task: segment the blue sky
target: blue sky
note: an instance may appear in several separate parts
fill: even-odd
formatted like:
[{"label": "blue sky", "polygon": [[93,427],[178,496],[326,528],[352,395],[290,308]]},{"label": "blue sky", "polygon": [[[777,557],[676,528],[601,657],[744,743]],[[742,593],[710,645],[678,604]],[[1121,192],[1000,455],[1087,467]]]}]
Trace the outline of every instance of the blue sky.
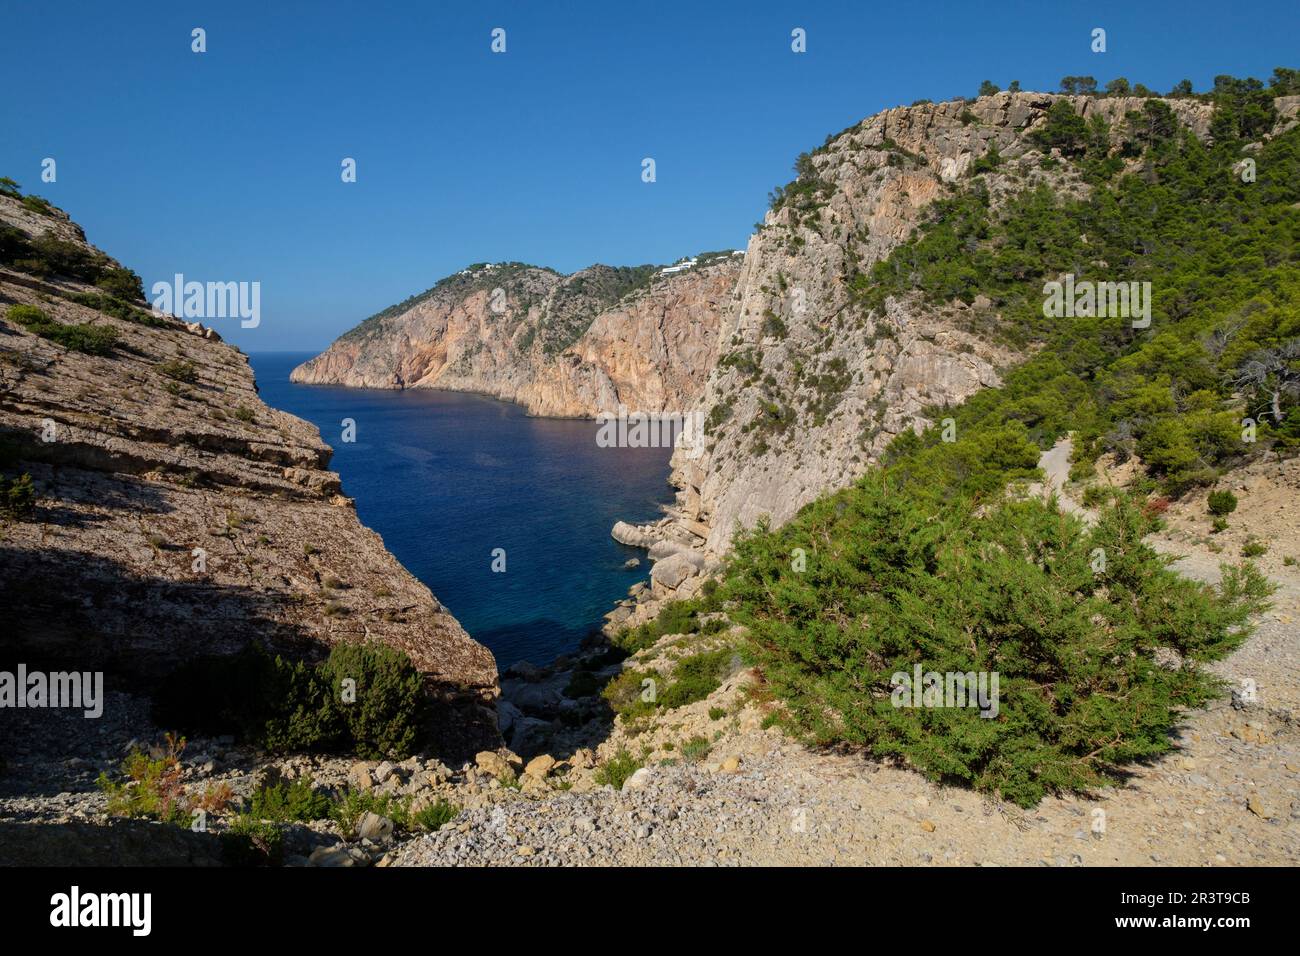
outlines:
[{"label": "blue sky", "polygon": [[[1203,90],[1217,73],[1266,77],[1277,64],[1295,67],[1300,4],[1287,2],[789,3],[561,2],[259,3],[50,2],[10,5],[0,35],[0,171],[69,211],[95,243],[153,282],[182,271],[188,279],[261,282],[263,319],[257,330],[215,319],[221,333],[248,351],[320,348],[357,321],[474,261],[523,260],[570,271],[592,263],[666,262],[702,250],[744,246],[772,187],[789,179],[794,156],[875,111],[919,99],[973,95],[981,79],[1054,90],[1062,75],[1124,76],[1163,92],[1184,76]],[[44,157],[58,160],[58,182],[39,182]],[[1090,52],[1090,30],[1107,29],[1107,53]],[[357,159],[358,182],[340,182],[342,158]],[[806,29],[808,53],[791,53],[790,32]],[[491,30],[506,29],[507,53],[490,52]],[[207,53],[192,53],[190,31],[207,30]],[[656,159],[657,183],[641,182],[642,158]]]}]

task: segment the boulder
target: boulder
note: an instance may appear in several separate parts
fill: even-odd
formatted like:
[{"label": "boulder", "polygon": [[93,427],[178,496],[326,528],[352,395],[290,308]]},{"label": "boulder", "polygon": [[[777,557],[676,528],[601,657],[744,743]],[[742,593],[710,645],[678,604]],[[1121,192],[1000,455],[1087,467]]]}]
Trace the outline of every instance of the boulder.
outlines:
[{"label": "boulder", "polygon": [[679,551],[655,563],[651,571],[651,581],[658,587],[674,592],[686,579],[698,575],[703,566],[703,557],[694,552]]},{"label": "boulder", "polygon": [[497,720],[499,730],[503,737],[508,737],[511,729],[517,720],[523,716],[518,707],[508,701],[502,700],[497,703]]},{"label": "boulder", "polygon": [[349,771],[348,778],[348,783],[356,789],[369,790],[374,786],[374,781],[369,764],[362,762],[354,763]]},{"label": "boulder", "polygon": [[556,764],[555,758],[548,754],[540,754],[528,762],[524,769],[525,776],[544,778],[548,776]]},{"label": "boulder", "polygon": [[500,754],[490,751],[482,751],[475,755],[475,763],[479,770],[498,780],[509,777],[512,773],[510,766]]},{"label": "boulder", "polygon": [[357,838],[361,840],[369,840],[375,843],[386,843],[392,838],[394,826],[393,821],[387,818],[371,812],[365,812],[357,824]]},{"label": "boulder", "polygon": [[642,529],[623,521],[619,521],[612,527],[611,534],[613,538],[623,544],[635,547],[648,548],[658,539],[653,535],[648,533]]},{"label": "boulder", "polygon": [[506,671],[506,675],[519,678],[525,681],[534,682],[542,680],[546,675],[546,671],[532,664],[526,660],[522,660],[510,666]]},{"label": "boulder", "polygon": [[308,859],[308,865],[322,867],[356,867],[357,863],[344,846],[326,846],[322,845],[315,848]]}]

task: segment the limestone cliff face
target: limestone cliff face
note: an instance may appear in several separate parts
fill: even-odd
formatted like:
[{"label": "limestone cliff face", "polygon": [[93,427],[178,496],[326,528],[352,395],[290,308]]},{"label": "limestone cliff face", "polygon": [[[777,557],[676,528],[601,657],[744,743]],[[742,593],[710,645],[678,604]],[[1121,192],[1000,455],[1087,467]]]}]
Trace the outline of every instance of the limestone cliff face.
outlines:
[{"label": "limestone cliff face", "polygon": [[[848,283],[905,241],[931,202],[960,191],[975,162],[996,146],[1004,162],[984,177],[995,209],[1010,196],[1044,181],[1059,193],[1080,195],[1087,189],[1067,163],[1048,163],[1027,134],[1042,124],[1057,95],[1031,93],[1005,93],[977,99],[890,109],[846,130],[813,153],[796,189],[775,205],[749,243],[731,306],[722,319],[718,359],[696,407],[706,418],[706,454],[691,461],[679,450],[673,459],[678,502],[667,520],[639,532],[718,555],[726,550],[737,527],[750,527],[764,514],[780,525],[808,502],[859,477],[897,433],[930,425],[925,409],[957,404],[979,389],[1000,383],[999,371],[1021,359],[980,335],[998,321],[988,302],[954,302],[938,310],[911,297],[888,300],[883,311],[866,311],[855,303]],[[1142,99],[1065,97],[1082,116],[1103,115],[1117,137],[1129,110],[1142,110]],[[1200,136],[1207,135],[1212,107],[1192,100],[1168,100],[1179,121]]]},{"label": "limestone cliff face", "polygon": [[[318,657],[339,641],[376,641],[406,651],[450,710],[442,737],[449,748],[490,743],[496,727],[488,709],[497,692],[495,661],[358,519],[329,464],[331,453],[314,426],[261,402],[247,358],[208,329],[137,309],[127,321],[71,299],[95,287],[55,276],[40,277],[0,268],[0,468],[6,476],[30,472],[38,498],[33,516],[0,522],[0,604],[4,617],[1,650],[6,661],[46,661],[106,672],[111,690],[148,687],[171,668],[196,656],[234,652],[255,640],[294,656]],[[33,305],[58,323],[87,323],[114,330],[118,341],[106,356],[73,351],[4,317],[13,303]],[[9,197],[0,197],[0,226],[14,226],[30,237],[50,231],[93,255],[83,236],[60,212],[37,216]]]},{"label": "limestone cliff face", "polygon": [[598,265],[566,277],[546,269],[512,263],[475,267],[444,280],[427,292],[371,318],[336,341],[328,350],[293,371],[293,382],[388,388],[432,388],[480,392],[523,405],[533,414],[562,417],[590,417],[602,412],[617,413],[621,405],[630,411],[680,413],[694,403],[717,356],[717,329],[739,271],[739,255],[702,256],[693,266],[669,274],[650,266],[624,270]]}]

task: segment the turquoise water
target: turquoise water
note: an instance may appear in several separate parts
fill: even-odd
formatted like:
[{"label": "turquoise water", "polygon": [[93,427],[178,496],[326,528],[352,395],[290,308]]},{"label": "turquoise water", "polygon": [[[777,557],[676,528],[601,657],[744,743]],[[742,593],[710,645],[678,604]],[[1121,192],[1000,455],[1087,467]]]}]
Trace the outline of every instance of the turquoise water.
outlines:
[{"label": "turquoise water", "polygon": [[[595,422],[527,417],[520,407],[482,396],[426,390],[393,391],[290,384],[289,372],[311,354],[263,353],[250,356],[263,400],[313,423],[336,452],[331,466],[341,474],[345,493],[355,498],[360,519],[382,536],[387,546],[496,657],[501,668],[522,659],[542,664],[576,647],[631,585],[649,575],[643,552],[618,544],[608,534],[616,520],[647,521],[660,516],[659,505],[673,500],[667,480],[670,448],[598,448]],[[356,442],[342,442],[342,419],[356,420]],[[492,571],[493,550],[505,549],[505,573]],[[630,571],[622,567],[630,557],[642,558],[642,566]]]}]

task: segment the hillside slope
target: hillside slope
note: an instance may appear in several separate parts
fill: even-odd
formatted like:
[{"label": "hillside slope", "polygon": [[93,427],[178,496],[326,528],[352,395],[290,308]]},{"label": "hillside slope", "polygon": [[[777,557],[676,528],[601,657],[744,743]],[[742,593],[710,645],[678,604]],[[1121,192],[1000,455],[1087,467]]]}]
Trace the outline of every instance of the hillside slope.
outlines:
[{"label": "hillside slope", "polygon": [[[936,309],[911,293],[889,298],[880,310],[863,309],[853,297],[853,282],[905,241],[936,201],[962,193],[976,173],[983,175],[994,212],[1015,195],[1045,183],[1057,196],[1083,196],[1089,188],[1073,165],[1054,162],[1031,138],[1055,103],[1064,99],[1084,120],[1105,119],[1118,146],[1126,114],[1145,105],[1141,98],[1064,97],[1038,93],[1001,93],[991,96],[886,110],[841,133],[801,162],[800,177],[777,198],[747,250],[733,305],[723,318],[719,359],[697,407],[707,418],[709,451],[696,461],[679,454],[674,462],[680,502],[669,534],[717,553],[725,551],[737,526],[750,527],[765,513],[778,525],[823,492],[840,488],[864,472],[896,435],[934,423],[930,409],[956,405],[982,388],[1001,384],[1001,372],[1025,356],[997,339],[998,311],[988,299],[953,300]],[[1205,137],[1213,107],[1195,100],[1168,100],[1180,124]],[[992,155],[1000,157],[1000,165],[977,165]]]},{"label": "hillside slope", "polygon": [[475,266],[441,281],[428,292],[385,310],[339,338],[328,350],[293,371],[294,382],[385,388],[433,388],[484,393],[525,406],[533,414],[563,417],[590,417],[602,412],[618,414],[620,406],[631,411],[681,413],[697,398],[716,357],[718,323],[732,291],[740,257],[724,253],[702,256],[689,268],[667,273],[652,267],[618,268],[596,265],[566,277],[546,269],[514,263]]},{"label": "hillside slope", "polygon": [[[319,658],[333,643],[376,641],[405,652],[458,718],[441,721],[442,744],[455,751],[494,739],[495,664],[489,651],[472,640],[451,614],[388,553],[378,535],[362,525],[329,465],[331,453],[314,426],[262,403],[247,358],[209,329],[149,311],[125,289],[138,280],[86,243],[82,231],[57,210],[35,211],[12,196],[0,196],[0,230],[6,246],[37,244],[43,259],[11,259],[0,265],[0,432],[5,480],[26,472],[33,478],[35,508],[0,525],[0,602],[6,618],[2,651],[7,666],[21,661],[104,671],[110,690],[149,690],[174,667],[202,655],[235,653],[253,641],[293,657]],[[36,308],[52,324],[33,330],[12,318],[14,305]],[[66,335],[83,322],[93,330],[85,351]],[[106,294],[104,275],[125,277],[121,298]]]}]

